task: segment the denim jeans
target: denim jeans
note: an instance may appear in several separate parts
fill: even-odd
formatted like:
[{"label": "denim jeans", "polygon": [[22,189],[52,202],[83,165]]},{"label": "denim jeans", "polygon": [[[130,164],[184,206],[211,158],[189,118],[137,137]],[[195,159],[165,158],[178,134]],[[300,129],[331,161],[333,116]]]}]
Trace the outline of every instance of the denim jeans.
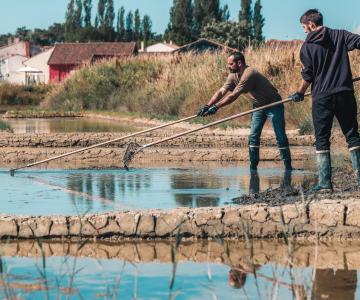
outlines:
[{"label": "denim jeans", "polygon": [[272,124],[275,134],[277,143],[279,148],[288,148],[289,144],[285,129],[284,107],[283,103],[275,106],[257,111],[252,114],[251,121],[251,126],[249,138],[249,147],[260,147],[260,139],[263,127],[267,118],[271,120]]}]

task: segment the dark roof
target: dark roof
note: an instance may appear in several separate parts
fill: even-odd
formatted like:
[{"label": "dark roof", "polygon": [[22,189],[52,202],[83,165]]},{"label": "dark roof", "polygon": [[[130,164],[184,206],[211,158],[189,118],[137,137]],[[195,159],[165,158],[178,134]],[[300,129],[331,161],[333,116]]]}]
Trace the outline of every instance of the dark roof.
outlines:
[{"label": "dark roof", "polygon": [[115,57],[129,56],[137,54],[137,48],[135,42],[131,42],[127,43],[125,42],[123,43],[72,43],[56,44],[53,52],[48,61],[48,65],[61,64],[79,64],[91,61],[92,58],[97,55],[107,57]]},{"label": "dark roof", "polygon": [[221,50],[223,51],[230,52],[239,51],[238,49],[232,48],[214,41],[202,38],[195,41],[193,42],[182,46],[171,52],[173,53],[180,52],[178,53],[189,52],[196,52],[196,53],[208,51],[217,51]]}]

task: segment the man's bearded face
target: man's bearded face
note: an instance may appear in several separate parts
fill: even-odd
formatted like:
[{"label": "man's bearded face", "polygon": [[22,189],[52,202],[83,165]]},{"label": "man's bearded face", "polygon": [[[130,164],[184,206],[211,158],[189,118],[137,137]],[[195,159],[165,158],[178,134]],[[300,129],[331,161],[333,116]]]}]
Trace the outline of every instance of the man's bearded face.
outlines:
[{"label": "man's bearded face", "polygon": [[230,56],[228,59],[227,64],[230,72],[233,73],[239,73],[240,71],[240,62],[236,62],[233,57],[234,56]]}]

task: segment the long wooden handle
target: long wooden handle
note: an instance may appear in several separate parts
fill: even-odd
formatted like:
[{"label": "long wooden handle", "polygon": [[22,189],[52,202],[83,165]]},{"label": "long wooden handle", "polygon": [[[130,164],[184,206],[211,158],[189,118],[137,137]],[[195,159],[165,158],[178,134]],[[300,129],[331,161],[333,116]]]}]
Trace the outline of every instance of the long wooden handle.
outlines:
[{"label": "long wooden handle", "polygon": [[13,175],[15,171],[21,169],[37,165],[51,161],[68,156],[88,150],[108,144],[128,138],[153,131],[162,128],[182,122],[190,120],[195,118],[198,115],[193,115],[188,117],[178,120],[161,125],[151,128],[143,130],[142,131],[131,134],[121,137],[104,142],[100,143],[87,147],[79,149],[66,153],[46,159],[39,161],[34,162],[23,166],[11,169],[10,170],[10,174]]},{"label": "long wooden handle", "polygon": [[[160,140],[142,146],[138,151],[140,151],[146,148],[177,138],[194,132],[199,131],[212,126],[223,123],[227,121],[235,119],[249,114],[260,110],[275,106],[284,103],[291,101],[291,98],[286,98],[286,99],[262,106],[251,110],[234,115],[231,116],[226,118],[215,121],[201,127],[194,129],[189,130]],[[359,81],[360,77],[353,78],[353,82]],[[303,96],[308,96],[312,93],[310,91]]]}]

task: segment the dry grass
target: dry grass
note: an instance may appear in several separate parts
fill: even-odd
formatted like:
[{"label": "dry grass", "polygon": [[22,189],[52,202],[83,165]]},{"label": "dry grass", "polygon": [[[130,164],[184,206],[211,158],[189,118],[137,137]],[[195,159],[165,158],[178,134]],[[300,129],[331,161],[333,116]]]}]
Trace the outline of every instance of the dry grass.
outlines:
[{"label": "dry grass", "polygon": [[51,85],[32,85],[28,86],[6,83],[0,83],[0,105],[5,106],[17,105],[15,106],[24,105],[38,105],[42,101],[43,101],[46,95],[51,88]]},{"label": "dry grass", "polygon": [[[103,110],[125,112],[137,112],[162,118],[187,116],[193,114],[208,101],[214,92],[223,84],[228,72],[226,65],[226,54],[183,55],[179,61],[171,56],[136,57],[124,60],[107,60],[84,68],[78,71],[64,82],[55,87],[46,99],[45,106],[53,109],[72,110]],[[245,53],[248,64],[266,75],[279,91],[282,97],[286,98],[297,89],[301,79],[301,64],[299,60],[299,46],[283,47],[261,47],[254,50],[250,49]],[[311,128],[311,100],[296,104],[290,103],[286,105],[286,116],[288,127],[303,128],[305,132]],[[220,110],[214,118],[216,119],[250,109],[251,103],[246,96],[242,96],[231,105]],[[355,51],[350,54],[354,76],[360,75],[360,53]],[[247,126],[249,118],[243,118],[230,124],[237,126]],[[360,85],[356,84],[357,92],[360,91]],[[213,120],[210,118],[205,121]]]}]

